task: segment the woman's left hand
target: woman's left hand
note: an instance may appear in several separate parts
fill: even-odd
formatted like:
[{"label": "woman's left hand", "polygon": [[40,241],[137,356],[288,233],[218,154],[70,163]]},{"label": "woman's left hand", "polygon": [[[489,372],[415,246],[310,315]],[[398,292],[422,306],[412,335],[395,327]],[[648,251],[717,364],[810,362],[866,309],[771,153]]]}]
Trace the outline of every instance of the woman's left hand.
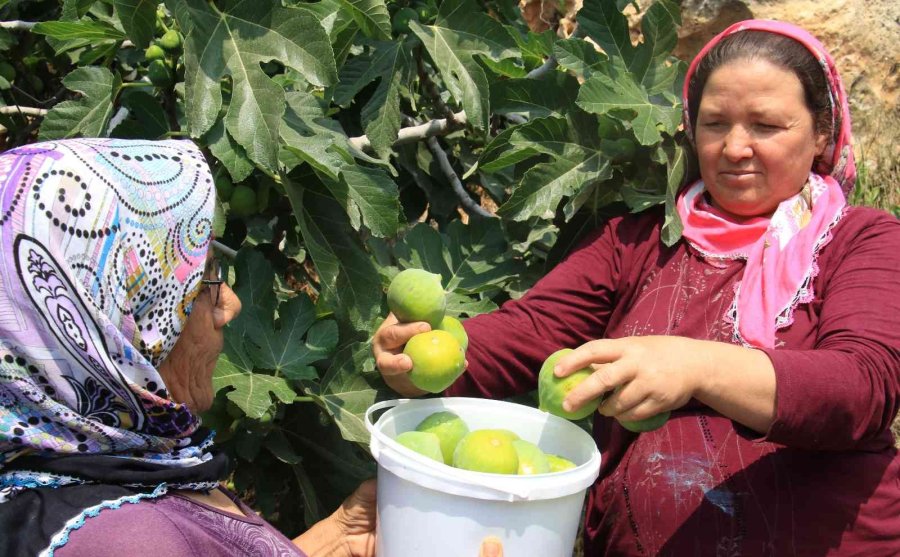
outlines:
[{"label": "woman's left hand", "polygon": [[342,504],[334,513],[317,523],[292,541],[309,557],[374,557],[376,546],[375,540],[376,516],[376,480],[368,480],[360,485]]},{"label": "woman's left hand", "polygon": [[368,480],[360,485],[343,503],[332,515],[337,525],[343,534],[350,557],[373,557],[375,553],[376,503],[376,480]]},{"label": "woman's left hand", "polygon": [[602,414],[624,420],[633,421],[646,419],[662,412],[683,406],[694,395],[702,379],[706,362],[704,354],[704,342],[684,337],[668,336],[645,336],[595,340],[582,345],[560,359],[555,369],[557,377],[563,377],[590,365],[596,371],[567,395],[564,406],[568,411],[576,409],[591,400],[607,395],[597,410]]}]

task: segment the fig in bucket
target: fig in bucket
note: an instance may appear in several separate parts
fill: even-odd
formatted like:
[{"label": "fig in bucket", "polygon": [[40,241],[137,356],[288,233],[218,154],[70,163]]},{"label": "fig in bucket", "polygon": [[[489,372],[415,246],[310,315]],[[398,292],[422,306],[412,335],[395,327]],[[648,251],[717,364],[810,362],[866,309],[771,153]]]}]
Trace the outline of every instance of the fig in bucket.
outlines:
[{"label": "fig in bucket", "polygon": [[413,366],[409,373],[410,381],[418,388],[431,393],[439,393],[451,385],[463,372],[465,368],[465,354],[458,342],[451,333],[441,330],[434,330],[415,335],[407,343],[403,352],[412,359]]},{"label": "fig in bucket", "polygon": [[427,417],[416,427],[416,431],[423,432],[427,432],[436,435],[439,441],[444,463],[452,466],[454,452],[458,443],[465,435],[469,433],[469,429],[465,422],[455,413],[447,411],[440,411],[432,414]]},{"label": "fig in bucket", "polygon": [[519,465],[517,452],[508,434],[490,429],[483,429],[469,432],[458,444],[454,453],[453,463],[454,467],[472,471],[503,474],[517,474]]},{"label": "fig in bucket", "polygon": [[549,473],[550,467],[547,457],[541,449],[535,444],[520,439],[511,442],[517,453],[519,463],[517,471],[518,475],[531,475]]},{"label": "fig in bucket", "polygon": [[387,303],[390,310],[400,322],[407,322],[424,321],[429,323],[433,329],[439,328],[446,309],[446,296],[441,283],[441,276],[421,269],[410,268],[400,272],[393,278],[387,292]]},{"label": "fig in bucket", "polygon": [[540,371],[538,384],[539,398],[539,408],[557,416],[570,420],[579,420],[591,415],[595,411],[601,402],[600,398],[590,401],[577,410],[572,412],[565,411],[562,406],[565,397],[583,381],[594,372],[590,367],[583,368],[568,376],[561,378],[556,377],[553,372],[553,368],[561,357],[573,351],[572,349],[564,348],[553,353],[545,361]]},{"label": "fig in bucket", "polygon": [[568,470],[576,467],[575,463],[558,455],[548,454],[546,456],[549,467],[549,472],[558,472]]},{"label": "fig in bucket", "polygon": [[408,431],[400,434],[396,437],[396,441],[405,447],[434,460],[440,462],[444,462],[438,437],[432,433],[413,431]]}]

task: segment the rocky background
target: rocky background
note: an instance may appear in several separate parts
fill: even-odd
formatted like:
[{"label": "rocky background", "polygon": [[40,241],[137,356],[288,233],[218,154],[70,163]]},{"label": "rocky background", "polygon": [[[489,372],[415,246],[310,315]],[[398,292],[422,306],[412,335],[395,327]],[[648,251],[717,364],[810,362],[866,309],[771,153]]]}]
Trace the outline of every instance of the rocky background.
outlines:
[{"label": "rocky background", "polygon": [[[853,201],[858,204],[874,205],[900,214],[900,0],[681,0],[683,24],[679,32],[680,41],[675,53],[681,59],[690,60],[708,40],[731,24],[741,20],[754,18],[787,21],[803,27],[819,38],[835,58],[851,100],[857,160],[860,167],[860,187]],[[555,28],[558,34],[566,36],[574,30],[574,17],[581,5],[592,0],[520,0],[519,5],[531,27],[536,30]],[[625,12],[630,14],[635,42],[640,40],[639,24],[640,12],[632,6]],[[642,12],[653,0],[636,0]]]}]

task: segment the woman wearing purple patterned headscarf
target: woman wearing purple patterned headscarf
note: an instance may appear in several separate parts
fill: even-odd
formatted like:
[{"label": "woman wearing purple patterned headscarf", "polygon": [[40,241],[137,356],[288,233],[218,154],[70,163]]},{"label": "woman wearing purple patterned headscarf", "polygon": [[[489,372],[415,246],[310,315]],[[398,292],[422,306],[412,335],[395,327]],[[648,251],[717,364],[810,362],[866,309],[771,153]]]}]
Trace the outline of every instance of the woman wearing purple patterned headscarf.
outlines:
[{"label": "woman wearing purple patterned headscarf", "polygon": [[[585,556],[698,555],[900,555],[900,460],[890,428],[900,404],[900,221],[880,210],[848,206],[846,197],[855,180],[847,99],[832,58],[811,34],[790,24],[756,20],[737,23],[713,39],[692,62],[684,83],[684,122],[700,177],[682,186],[676,201],[684,231],[682,240],[669,247],[660,238],[665,216],[661,209],[610,219],[522,297],[466,321],[468,370],[445,394],[507,397],[533,389],[543,360],[562,347],[575,349],[557,361],[555,373],[562,377],[592,364],[594,372],[566,395],[565,410],[573,411],[590,401],[600,402],[592,432],[603,456],[598,480],[590,492],[585,527]],[[386,381],[402,395],[419,396],[407,375],[412,363],[402,352],[404,342],[422,326],[388,317],[373,339],[376,361]]]},{"label": "woman wearing purple patterned headscarf", "polygon": [[199,413],[209,408],[213,397],[211,375],[222,344],[222,329],[240,310],[240,303],[226,283],[221,283],[211,249],[214,188],[207,163],[192,142],[85,139],[36,144],[0,154],[0,533],[0,556],[53,555],[60,557],[131,555],[152,546],[155,555],[301,555],[331,547],[334,555],[372,555],[374,487],[365,483],[337,512],[291,543],[218,485],[227,473],[226,456],[213,448],[211,432],[200,427]]}]

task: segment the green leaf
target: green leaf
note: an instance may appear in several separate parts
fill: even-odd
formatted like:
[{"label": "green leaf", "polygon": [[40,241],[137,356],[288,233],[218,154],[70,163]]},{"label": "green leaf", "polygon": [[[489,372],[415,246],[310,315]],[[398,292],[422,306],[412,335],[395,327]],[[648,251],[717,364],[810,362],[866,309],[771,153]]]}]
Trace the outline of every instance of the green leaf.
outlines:
[{"label": "green leaf", "polygon": [[515,145],[509,141],[520,128],[534,125],[535,119],[524,124],[508,128],[496,136],[484,149],[477,163],[477,168],[484,172],[495,172],[537,155],[539,151],[529,148],[525,148]]},{"label": "green leaf", "polygon": [[283,8],[274,0],[238,0],[223,11],[202,0],[168,0],[182,29],[190,29],[185,41],[187,113],[191,133],[195,138],[204,135],[217,122],[222,104],[221,79],[230,76],[232,95],[224,118],[226,129],[252,160],[262,168],[272,172],[277,172],[279,130],[285,107],[284,91],[261,70],[260,63],[275,60],[299,72],[309,83],[321,86],[333,83],[337,75],[329,38],[316,16],[311,11],[300,8]]},{"label": "green leaf", "polygon": [[284,185],[301,229],[302,235],[318,273],[325,303],[334,310],[336,316],[357,331],[372,331],[376,321],[381,318],[380,311],[383,292],[375,265],[359,244],[358,237],[349,224],[346,212],[329,194],[316,184],[301,185],[292,180],[284,179]]},{"label": "green leaf", "polygon": [[235,293],[242,303],[244,310],[240,316],[233,323],[238,326],[245,317],[243,314],[258,310],[261,315],[269,317],[274,313],[277,301],[273,290],[274,280],[274,272],[270,264],[260,252],[254,249],[245,248],[239,250],[233,266],[236,274],[234,289]]},{"label": "green leaf", "polygon": [[608,159],[600,152],[571,143],[566,145],[561,152],[557,153],[554,160],[534,166],[525,173],[522,180],[509,199],[498,211],[499,215],[519,221],[523,221],[535,216],[542,218],[552,218],[562,198],[575,195],[585,188],[599,181],[609,178],[612,174]]},{"label": "green leaf", "polygon": [[147,48],[150,44],[154,35],[157,7],[160,0],[115,0],[115,7],[123,27],[128,36],[134,44],[141,48]]},{"label": "green leaf", "polygon": [[279,158],[289,172],[304,161],[315,169],[333,180],[338,180],[340,168],[350,160],[348,140],[337,122],[326,117],[317,99],[308,93],[300,92],[287,93],[287,104],[280,133],[285,146]]},{"label": "green leaf", "polygon": [[328,413],[333,417],[345,440],[368,444],[369,435],[364,423],[364,416],[367,409],[376,402],[394,397],[393,393],[384,386],[373,387],[363,374],[364,370],[375,376],[371,344],[359,342],[346,346],[335,355],[333,362],[319,385],[307,383],[307,392],[319,400]]},{"label": "green leaf", "polygon": [[408,88],[411,76],[412,62],[410,55],[411,51],[406,43],[393,43],[372,61],[381,69],[381,81],[370,99],[362,108],[361,117],[365,132],[374,150],[380,157],[385,158],[389,155],[392,145],[396,141],[401,124],[401,115],[400,111],[401,101],[400,94],[403,89]]},{"label": "green leaf", "polygon": [[226,394],[227,398],[233,402],[250,418],[260,419],[273,404],[272,394],[285,403],[291,403],[296,395],[284,378],[254,372],[249,358],[238,345],[241,339],[237,339],[226,330],[226,340],[225,349],[219,359],[213,375],[213,387],[216,392],[222,389],[230,389]]},{"label": "green leaf", "polygon": [[39,136],[40,140],[60,139],[78,136],[93,137],[104,137],[107,125],[114,109],[113,100],[120,87],[120,79],[105,68],[97,67],[83,67],[73,71],[63,79],[62,83],[67,89],[83,94],[80,99],[61,102],[52,108],[46,115],[41,126]]},{"label": "green leaf", "polygon": [[60,19],[64,21],[74,21],[86,15],[96,0],[64,0],[63,3]]},{"label": "green leaf", "polygon": [[458,220],[452,221],[448,226],[446,234],[441,234],[424,223],[417,224],[395,245],[395,255],[404,268],[420,268],[442,275],[442,283],[448,292],[455,291],[461,294],[474,294],[495,288],[522,271],[521,263],[513,258],[499,219],[478,219],[465,224]]},{"label": "green leaf", "polygon": [[616,0],[593,0],[585,3],[577,15],[578,28],[589,38],[599,45],[610,58],[615,63],[626,69],[632,65],[637,55],[637,51],[631,40],[628,22]]},{"label": "green leaf", "polygon": [[511,79],[498,82],[491,90],[491,108],[497,114],[519,113],[530,119],[553,115],[560,115],[566,112],[576,99],[579,86],[577,80],[571,75],[559,71],[546,78],[540,79]]},{"label": "green leaf", "polygon": [[308,332],[317,319],[315,307],[306,295],[299,295],[281,304],[279,308],[279,329],[274,329],[270,318],[267,322],[256,321],[246,330],[251,344],[247,348],[258,367],[274,371],[278,375],[284,375],[295,380],[316,378],[316,371],[308,365],[327,357],[337,344],[337,327],[333,321],[322,322],[318,332],[315,345],[310,345],[303,341],[303,335]]},{"label": "green leaf", "polygon": [[227,131],[223,120],[218,120],[206,134],[205,140],[211,152],[224,166],[235,183],[243,181],[252,173],[254,166],[243,149],[230,135]]},{"label": "green leaf", "polygon": [[553,54],[562,68],[573,72],[577,75],[586,78],[590,77],[593,72],[599,70],[608,58],[605,54],[597,51],[593,44],[585,40],[577,38],[558,40],[553,47]]},{"label": "green leaf", "polygon": [[384,0],[341,0],[342,5],[349,10],[357,24],[365,35],[377,39],[389,40],[391,36],[391,25],[390,16]]},{"label": "green leaf", "polygon": [[631,122],[636,137],[642,145],[652,145],[660,141],[661,137],[658,127],[670,134],[674,134],[679,124],[681,116],[681,107],[676,104],[660,104],[652,101],[639,83],[635,82],[633,74],[621,73],[614,79],[604,74],[596,73],[581,86],[576,104],[590,113],[601,114],[610,113],[617,117],[624,112],[630,113],[630,117],[620,118]]},{"label": "green leaf", "polygon": [[400,212],[399,193],[395,182],[381,170],[348,163],[341,168],[341,180],[338,182],[325,180],[325,183],[336,199],[347,211],[355,229],[359,229],[359,215],[375,236],[384,237],[393,236],[399,229],[398,216]]},{"label": "green leaf", "polygon": [[39,22],[32,28],[32,32],[61,40],[79,39],[85,41],[122,40],[126,38],[124,33],[107,23],[98,21],[75,21],[71,22],[57,21]]},{"label": "green leaf", "polygon": [[140,131],[140,134],[132,137],[158,139],[170,130],[165,113],[158,99],[145,91],[136,91],[132,90],[122,96],[122,106],[128,109],[132,118]]},{"label": "green leaf", "polygon": [[687,154],[684,148],[673,141],[667,141],[658,148],[665,154],[667,173],[666,206],[665,217],[662,232],[663,241],[668,246],[672,246],[680,239],[683,232],[683,224],[675,206],[677,194],[682,185],[687,168]]},{"label": "green leaf", "polygon": [[490,95],[488,78],[484,70],[475,60],[475,56],[483,56],[497,61],[518,56],[515,43],[502,25],[482,12],[473,0],[445,0],[441,5],[437,20],[434,25],[426,26],[410,21],[410,29],[422,42],[435,64],[449,92],[464,107],[469,123],[479,130],[486,130],[490,113],[489,102]]}]

